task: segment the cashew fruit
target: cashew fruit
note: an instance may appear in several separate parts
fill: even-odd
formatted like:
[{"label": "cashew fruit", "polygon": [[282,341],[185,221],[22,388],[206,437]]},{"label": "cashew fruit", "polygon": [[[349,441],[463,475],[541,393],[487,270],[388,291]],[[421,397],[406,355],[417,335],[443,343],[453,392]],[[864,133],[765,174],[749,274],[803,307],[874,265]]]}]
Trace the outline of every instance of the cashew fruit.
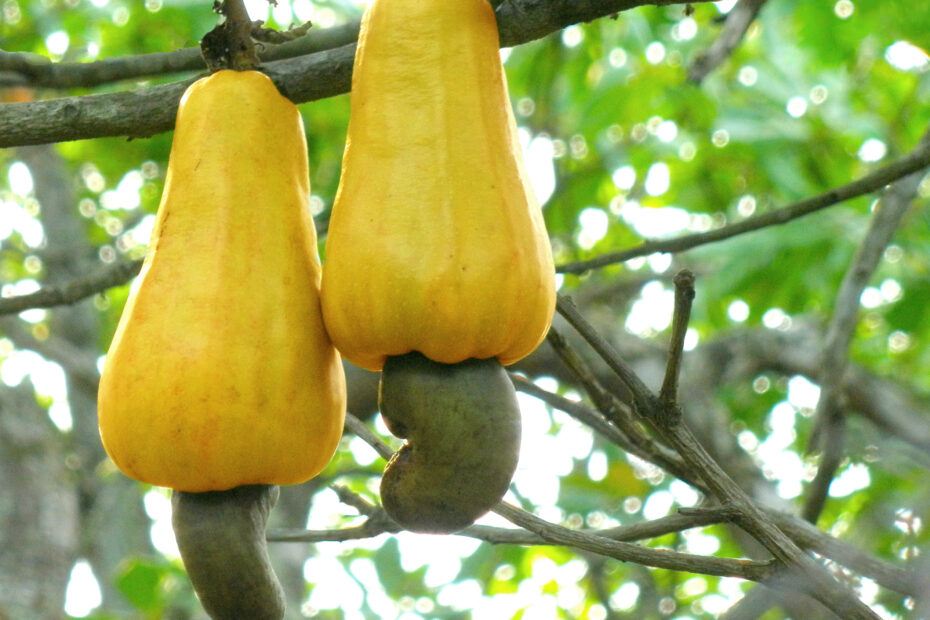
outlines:
[{"label": "cashew fruit", "polygon": [[450,365],[435,362],[418,353],[389,357],[383,368],[379,391],[380,411],[391,433],[408,441],[392,458],[383,473],[380,491],[384,510],[404,528],[419,532],[450,533],[468,526],[497,503],[507,490],[518,461],[521,429],[519,411],[513,386],[503,366],[495,359],[473,359]]},{"label": "cashew fruit", "polygon": [[344,377],[340,359],[324,329],[319,302],[320,268],[309,200],[308,163],[303,125],[296,106],[280,94],[267,75],[253,71],[220,71],[191,85],[181,99],[162,198],[146,259],[130,294],[109,349],[99,387],[98,412],[102,443],[115,464],[128,476],[147,483],[192,492],[224,490],[243,485],[300,483],[317,474],[329,461],[342,434],[345,402]]},{"label": "cashew fruit", "polygon": [[224,491],[194,493],[175,491],[172,496],[172,523],[181,556],[195,590],[205,610],[215,620],[278,620],[283,617],[285,609],[284,593],[270,564],[265,537],[265,525],[270,511],[278,497],[278,487],[271,485],[248,485]]},{"label": "cashew fruit", "polygon": [[486,0],[374,0],[363,18],[352,78],[350,120],[341,178],[328,230],[322,297],[324,320],[335,345],[348,360],[370,370],[380,370],[386,358],[417,350],[434,361],[450,364],[470,358],[498,358],[505,366],[531,353],[544,337],[554,312],[555,294],[553,259],[541,211],[528,182],[499,54],[499,39],[493,10]]}]

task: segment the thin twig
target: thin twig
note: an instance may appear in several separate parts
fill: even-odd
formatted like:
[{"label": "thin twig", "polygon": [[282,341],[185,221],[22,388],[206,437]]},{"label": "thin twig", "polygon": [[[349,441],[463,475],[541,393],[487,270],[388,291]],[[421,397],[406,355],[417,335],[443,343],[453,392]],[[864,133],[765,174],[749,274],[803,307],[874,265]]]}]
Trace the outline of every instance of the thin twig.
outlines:
[{"label": "thin twig", "polygon": [[589,260],[565,263],[556,267],[559,273],[581,274],[591,270],[657,253],[675,253],[682,252],[701,246],[772,226],[784,224],[847,200],[879,190],[901,178],[930,166],[930,144],[921,142],[908,155],[857,180],[780,208],[710,231],[685,235],[666,240],[652,240],[626,250],[606,253]]},{"label": "thin twig", "polygon": [[370,502],[359,494],[353,492],[343,485],[334,484],[329,487],[338,495],[339,501],[358,510],[361,515],[372,516],[379,510],[378,506]]},{"label": "thin twig", "polygon": [[[728,519],[729,513],[722,509],[709,509],[687,514],[683,512],[647,521],[597,530],[587,529],[578,531],[589,535],[606,538],[617,541],[630,542],[660,537],[669,534],[723,522]],[[481,525],[473,525],[455,534],[472,537],[493,544],[537,545],[548,543],[542,537],[525,529],[506,528]],[[281,529],[269,530],[267,537],[268,541],[307,542],[336,541],[357,538],[364,538],[360,526],[328,530],[313,530]],[[372,510],[360,511],[365,516],[376,517],[384,513],[382,508],[372,505]],[[350,505],[365,500],[359,497],[354,500],[347,496],[348,501],[341,495],[340,500]],[[382,531],[392,531],[387,526]],[[368,534],[374,536],[382,532]]]},{"label": "thin twig", "polygon": [[372,431],[370,430],[368,426],[357,417],[350,412],[346,412],[345,421],[345,428],[359,437],[375,449],[378,455],[388,461],[393,455],[395,451],[385,442]]},{"label": "thin twig", "polygon": [[536,534],[549,543],[569,546],[624,561],[630,561],[649,566],[674,570],[712,575],[737,577],[754,581],[765,581],[773,576],[773,565],[769,562],[710,557],[643,547],[635,544],[618,541],[563,527],[546,521],[502,501],[495,507],[494,511],[513,523]]},{"label": "thin twig", "polygon": [[558,311],[593,348],[627,387],[631,393],[634,405],[640,415],[648,418],[650,413],[656,411],[658,402],[655,396],[632,369],[609,343],[599,335],[592,325],[582,316],[570,298],[558,295],[556,307]]},{"label": "thin twig", "polygon": [[682,270],[674,276],[675,298],[672,326],[665,376],[659,394],[659,401],[664,411],[674,419],[664,421],[664,425],[676,422],[674,418],[680,418],[681,412],[678,400],[678,383],[683,356],[685,340],[695,293],[695,276],[690,270]]},{"label": "thin twig", "polygon": [[139,272],[142,261],[122,261],[107,266],[88,276],[72,280],[61,285],[44,287],[33,293],[0,298],[0,315],[12,314],[33,308],[46,308],[54,306],[72,304],[112,287],[125,284]]},{"label": "thin twig", "polygon": [[731,10],[727,16],[723,28],[711,46],[705,51],[697,55],[688,71],[688,80],[697,83],[701,82],[708,74],[723,63],[732,53],[741,42],[750,26],[757,16],[766,0],[740,0]]},{"label": "thin twig", "polygon": [[[617,445],[637,456],[657,465],[681,479],[693,484],[699,488],[703,488],[700,479],[693,475],[677,454],[670,450],[660,442],[648,435],[629,407],[617,398],[601,384],[592,370],[577,351],[567,341],[556,328],[551,327],[546,339],[565,365],[577,379],[603,418],[612,423],[613,432],[609,437],[619,434]],[[555,402],[550,398],[548,402]]]},{"label": "thin twig", "polygon": [[[815,413],[815,424],[809,449],[822,449],[821,461],[816,475],[808,489],[802,510],[802,517],[813,524],[823,510],[831,483],[842,461],[844,449],[846,403],[842,400],[843,380],[848,364],[849,349],[858,320],[861,297],[904,215],[916,196],[923,173],[913,173],[897,182],[884,193],[856,254],[845,274],[834,303],[834,310],[823,345],[822,366],[819,382],[821,391]],[[921,145],[930,145],[930,130],[921,139]]]},{"label": "thin twig", "polygon": [[636,448],[623,432],[613,425],[598,411],[591,408],[582,402],[571,400],[560,395],[547,391],[521,375],[510,373],[510,379],[517,390],[532,396],[544,402],[554,408],[564,412],[592,429],[600,435],[624,449],[635,453]]},{"label": "thin twig", "polygon": [[[90,88],[122,81],[187,72],[203,72],[206,68],[199,46],[168,52],[159,52],[102,59],[90,62],[52,62],[32,54],[0,51],[0,86],[27,86],[35,88],[69,89],[74,88]],[[349,45],[357,40],[360,23],[357,19],[346,24],[324,29],[315,29],[299,39],[278,45],[262,45],[257,52],[262,63],[283,60]]]}]

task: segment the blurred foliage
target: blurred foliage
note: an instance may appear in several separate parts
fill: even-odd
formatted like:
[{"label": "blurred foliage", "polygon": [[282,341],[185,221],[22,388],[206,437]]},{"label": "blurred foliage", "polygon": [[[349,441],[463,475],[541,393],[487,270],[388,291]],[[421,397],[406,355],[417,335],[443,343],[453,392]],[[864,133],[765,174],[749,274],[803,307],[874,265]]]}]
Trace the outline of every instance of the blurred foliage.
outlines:
[{"label": "blurred foliage", "polygon": [[[770,0],[736,52],[699,85],[687,82],[687,67],[719,36],[725,3],[700,3],[688,17],[683,6],[641,8],[579,26],[504,52],[512,100],[528,143],[552,154],[539,167],[551,169],[556,188],[543,207],[559,263],[634,246],[647,238],[709,229],[770,210],[856,179],[910,151],[930,122],[930,77],[927,55],[930,13],[914,3],[864,0],[830,2]],[[727,607],[750,585],[726,579],[645,569],[555,547],[456,546],[458,538],[420,538],[403,535],[340,545],[329,543],[308,547],[308,566],[328,556],[343,566],[322,584],[307,582],[304,613],[321,618],[705,618]],[[675,257],[675,268],[688,267],[700,276],[692,326],[701,343],[767,322],[777,308],[786,319],[824,324],[832,309],[835,292],[869,220],[874,196],[865,196],[783,226],[695,249]],[[524,451],[547,452],[514,488],[523,506],[573,526],[605,527],[664,514],[689,501],[679,482],[601,440],[563,414],[536,406],[530,438],[549,437],[546,449],[524,445]],[[80,62],[191,47],[217,22],[210,3],[185,0],[3,0],[0,30],[4,51],[28,52],[59,61]],[[930,235],[930,183],[926,182],[874,278],[880,300],[865,310],[851,351],[854,361],[878,375],[896,379],[926,403],[930,388]],[[164,180],[171,135],[142,140],[98,139],[56,145],[75,196],[74,213],[102,260],[141,255]],[[882,558],[902,563],[930,542],[918,515],[930,514],[924,470],[858,419],[850,425],[848,459],[841,469],[867,470],[866,487],[832,497],[818,525]],[[102,575],[123,598],[92,611],[92,618],[189,618],[200,613],[177,558],[162,555],[153,546]],[[25,218],[41,218],[31,192],[15,193],[16,149],[0,152],[0,197],[9,225],[0,219],[0,275],[5,284],[44,279],[43,254],[56,249],[30,243]],[[730,417],[730,432],[757,465],[765,467],[758,446],[774,436],[773,415],[789,402],[789,377],[768,373],[719,389],[716,407]],[[338,183],[348,110],[347,95],[301,105],[307,132],[315,208],[325,220]],[[628,286],[628,292],[610,307],[617,331],[653,281],[668,291],[669,263],[651,256],[579,276],[565,276],[562,291],[573,294]],[[375,501],[381,463],[348,439],[323,476]],[[281,27],[310,18],[321,28],[357,18],[361,8],[347,0],[281,0],[264,18]],[[722,525],[647,541],[648,545],[728,556],[745,555],[737,534]],[[783,448],[800,465],[795,481],[800,488],[815,461],[803,452],[810,433],[810,409],[793,405],[790,436]],[[109,341],[129,288],[123,285],[98,296],[100,356]],[[309,527],[339,527],[358,519],[333,515],[325,484],[312,500]],[[908,600],[879,589],[870,599],[889,617],[908,618]],[[120,90],[187,77],[170,75],[101,87],[93,92]],[[914,46],[911,68],[895,66],[891,50],[904,41]],[[337,599],[323,590],[337,583],[355,584],[359,596]],[[667,335],[661,327],[637,334],[660,345]],[[423,547],[443,562],[413,556]],[[796,492],[781,498],[796,508],[801,500]],[[745,304],[746,316],[734,319],[733,305]],[[38,99],[62,94],[39,90]]]}]

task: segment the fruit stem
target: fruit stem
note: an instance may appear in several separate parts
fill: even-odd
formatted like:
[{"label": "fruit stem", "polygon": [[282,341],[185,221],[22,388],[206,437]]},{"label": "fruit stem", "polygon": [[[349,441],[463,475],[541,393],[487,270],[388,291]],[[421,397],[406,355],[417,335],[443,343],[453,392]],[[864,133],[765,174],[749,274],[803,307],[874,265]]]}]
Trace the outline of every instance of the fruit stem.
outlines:
[{"label": "fruit stem", "polygon": [[213,72],[221,69],[248,70],[257,68],[260,63],[251,35],[252,31],[252,23],[249,17],[243,0],[224,0],[215,4],[215,10],[225,16],[226,20],[204,36],[201,42],[201,51],[209,69]]}]

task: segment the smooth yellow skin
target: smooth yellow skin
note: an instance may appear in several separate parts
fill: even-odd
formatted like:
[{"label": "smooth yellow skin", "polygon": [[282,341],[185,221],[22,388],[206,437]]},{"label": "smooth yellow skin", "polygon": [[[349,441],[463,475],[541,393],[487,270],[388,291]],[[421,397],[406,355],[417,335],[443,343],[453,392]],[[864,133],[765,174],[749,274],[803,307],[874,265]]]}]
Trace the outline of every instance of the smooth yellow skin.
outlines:
[{"label": "smooth yellow skin", "polygon": [[324,329],[319,303],[320,268],[309,200],[308,167],[304,131],[297,108],[262,73],[222,71],[193,84],[181,100],[163,195],[147,258],[126,305],[108,354],[99,389],[98,416],[104,448],[119,468],[131,478],[184,491],[223,490],[246,484],[288,484],[306,481],[328,464],[343,431],[345,384],[341,362]]},{"label": "smooth yellow skin", "polygon": [[456,363],[469,358],[496,358],[507,365],[531,353],[546,335],[554,311],[555,295],[553,260],[541,212],[526,175],[499,55],[498,33],[492,8],[486,0],[374,0],[364,17],[354,66],[350,121],[341,179],[328,231],[322,297],[324,320],[335,345],[348,360],[370,370],[380,370],[386,357],[417,350],[436,362]]}]

